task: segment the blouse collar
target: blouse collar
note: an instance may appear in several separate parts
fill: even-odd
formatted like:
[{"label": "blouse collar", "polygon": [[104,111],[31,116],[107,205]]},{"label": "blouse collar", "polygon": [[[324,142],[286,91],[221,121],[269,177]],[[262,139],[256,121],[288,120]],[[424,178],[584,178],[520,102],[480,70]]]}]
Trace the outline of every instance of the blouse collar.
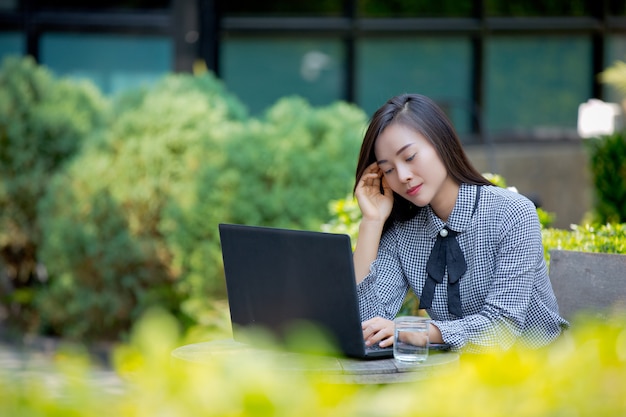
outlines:
[{"label": "blouse collar", "polygon": [[474,210],[475,202],[480,187],[479,186],[462,183],[460,186],[456,202],[447,222],[443,222],[434,212],[430,206],[425,207],[427,210],[427,221],[426,225],[429,236],[436,237],[445,226],[460,233],[465,231],[469,227]]}]

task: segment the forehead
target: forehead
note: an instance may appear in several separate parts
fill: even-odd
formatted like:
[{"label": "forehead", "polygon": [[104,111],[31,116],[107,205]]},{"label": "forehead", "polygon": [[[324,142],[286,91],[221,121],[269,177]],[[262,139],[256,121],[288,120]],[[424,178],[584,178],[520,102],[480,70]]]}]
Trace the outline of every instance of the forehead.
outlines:
[{"label": "forehead", "polygon": [[375,143],[374,149],[377,159],[389,159],[405,149],[412,148],[415,146],[431,146],[430,142],[419,132],[413,128],[402,124],[391,124],[384,129],[379,135]]}]

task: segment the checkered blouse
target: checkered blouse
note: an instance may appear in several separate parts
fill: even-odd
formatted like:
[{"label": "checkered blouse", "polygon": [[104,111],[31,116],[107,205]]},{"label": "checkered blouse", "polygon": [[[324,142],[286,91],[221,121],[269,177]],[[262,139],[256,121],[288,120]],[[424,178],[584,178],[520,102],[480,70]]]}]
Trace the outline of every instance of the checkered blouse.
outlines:
[{"label": "checkered blouse", "polygon": [[[536,347],[544,345],[555,339],[568,324],[559,314],[556,300],[548,276],[545,262],[539,221],[533,203],[520,194],[495,186],[477,186],[462,184],[455,206],[446,224],[437,217],[428,205],[411,220],[404,222],[397,222],[382,236],[377,258],[370,267],[370,274],[357,286],[362,321],[377,316],[392,320],[398,313],[409,287],[419,298],[427,276],[426,264],[437,236],[445,225],[459,232],[457,238],[467,264],[467,270],[460,280],[460,296],[463,315],[459,318],[448,313],[447,294],[447,271],[442,284],[436,286],[431,309],[427,310],[435,325],[440,329],[444,341],[456,349],[479,351],[495,347],[508,348],[518,341],[527,346]],[[472,214],[478,189],[481,193],[476,211]]]}]

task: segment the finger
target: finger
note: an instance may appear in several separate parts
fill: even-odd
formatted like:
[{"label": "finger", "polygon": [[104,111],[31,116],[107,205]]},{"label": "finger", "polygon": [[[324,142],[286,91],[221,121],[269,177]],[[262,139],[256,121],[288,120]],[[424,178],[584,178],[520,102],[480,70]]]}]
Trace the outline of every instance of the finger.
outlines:
[{"label": "finger", "polygon": [[379,329],[366,340],[366,345],[370,346],[371,345],[377,344],[382,347],[392,346],[393,342],[393,333],[389,331],[387,327]]},{"label": "finger", "polygon": [[[365,343],[368,346],[378,343],[389,338],[389,337],[393,337],[393,330],[390,330],[387,322],[383,320],[375,318],[363,323],[363,331]],[[391,341],[386,341],[384,345],[380,346],[388,346],[394,343]]]},{"label": "finger", "polygon": [[380,170],[380,168],[377,162],[372,162],[366,169],[366,171],[376,172],[376,171]]},{"label": "finger", "polygon": [[391,190],[391,187],[390,187],[388,182],[386,178],[386,177],[383,176],[381,179],[381,182],[384,190]]},{"label": "finger", "polygon": [[379,331],[381,327],[377,324],[377,320],[375,319],[371,319],[362,323],[363,337],[366,342],[371,339],[376,337],[375,336]]},{"label": "finger", "polygon": [[370,172],[366,172],[361,176],[360,181],[360,182],[365,184],[366,183],[369,181],[377,180],[381,178],[375,173]]},{"label": "finger", "polygon": [[379,343],[380,347],[388,347],[393,345],[394,343],[394,336],[392,333],[392,335],[384,339]]},{"label": "finger", "polygon": [[371,321],[362,322],[363,339],[365,340],[369,339],[372,335],[376,333],[377,330]]}]

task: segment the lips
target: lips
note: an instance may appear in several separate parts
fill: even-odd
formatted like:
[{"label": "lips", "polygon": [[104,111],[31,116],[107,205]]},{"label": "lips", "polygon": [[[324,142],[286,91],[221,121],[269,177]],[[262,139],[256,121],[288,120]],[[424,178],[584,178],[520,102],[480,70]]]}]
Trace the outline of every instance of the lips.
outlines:
[{"label": "lips", "polygon": [[416,186],[412,187],[407,190],[407,194],[410,196],[412,196],[416,195],[419,191],[421,187],[421,185]]}]

